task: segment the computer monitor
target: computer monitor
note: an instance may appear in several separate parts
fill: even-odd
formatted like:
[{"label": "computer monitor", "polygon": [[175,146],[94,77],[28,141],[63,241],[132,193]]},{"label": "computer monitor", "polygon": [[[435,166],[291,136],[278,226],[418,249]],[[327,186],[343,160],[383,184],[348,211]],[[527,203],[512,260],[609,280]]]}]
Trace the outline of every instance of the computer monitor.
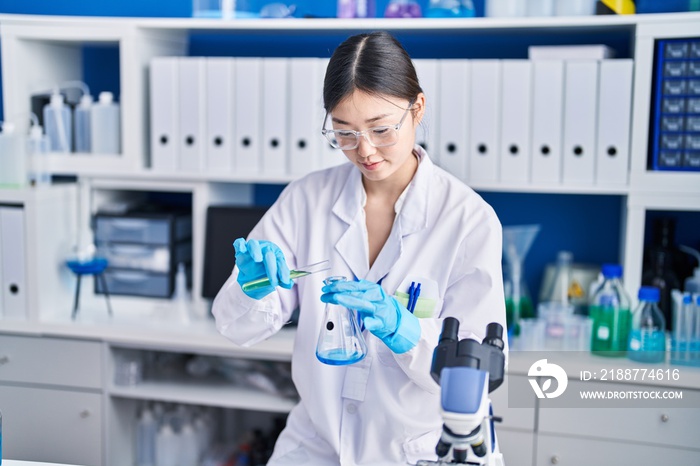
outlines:
[{"label": "computer monitor", "polygon": [[203,269],[202,298],[213,299],[230,275],[235,263],[235,251],[233,245],[234,240],[240,237],[246,238],[265,213],[269,207],[211,206],[207,210]]}]

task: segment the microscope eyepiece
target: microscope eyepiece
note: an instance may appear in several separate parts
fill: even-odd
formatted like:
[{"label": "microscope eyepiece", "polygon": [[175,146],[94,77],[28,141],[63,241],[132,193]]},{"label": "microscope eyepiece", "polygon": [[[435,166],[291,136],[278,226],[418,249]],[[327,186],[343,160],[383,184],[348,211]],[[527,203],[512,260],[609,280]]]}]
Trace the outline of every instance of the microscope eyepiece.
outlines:
[{"label": "microscope eyepiece", "polygon": [[487,324],[486,335],[483,341],[485,343],[496,347],[502,351],[504,347],[503,334],[503,327],[499,324],[495,322]]},{"label": "microscope eyepiece", "polygon": [[439,343],[446,341],[458,341],[459,324],[459,320],[453,317],[447,317],[443,322],[442,332],[440,338]]}]

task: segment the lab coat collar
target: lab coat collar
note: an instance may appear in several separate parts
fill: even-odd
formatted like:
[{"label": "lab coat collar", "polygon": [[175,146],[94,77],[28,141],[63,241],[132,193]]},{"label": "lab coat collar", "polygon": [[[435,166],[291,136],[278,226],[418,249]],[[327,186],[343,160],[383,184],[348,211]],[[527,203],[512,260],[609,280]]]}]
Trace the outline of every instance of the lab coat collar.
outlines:
[{"label": "lab coat collar", "polygon": [[419,145],[415,149],[420,161],[418,168],[401,204],[390,235],[375,261],[371,270],[369,270],[367,237],[364,212],[363,208],[365,196],[361,172],[352,165],[346,166],[350,170],[346,175],[346,180],[334,205],[332,211],[339,219],[348,224],[348,228],[336,243],[335,248],[351,269],[356,277],[374,281],[378,281],[387,274],[400,257],[402,250],[402,238],[425,228],[428,223],[429,185],[433,170],[433,165],[427,154]]}]

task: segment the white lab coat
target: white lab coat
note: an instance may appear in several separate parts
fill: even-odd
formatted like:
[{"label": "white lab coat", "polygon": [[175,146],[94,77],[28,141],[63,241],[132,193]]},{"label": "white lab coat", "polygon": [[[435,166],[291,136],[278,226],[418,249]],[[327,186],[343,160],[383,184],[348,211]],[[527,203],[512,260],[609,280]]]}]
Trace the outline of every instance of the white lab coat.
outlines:
[{"label": "white lab coat", "polygon": [[[398,211],[390,236],[370,269],[364,208],[365,196],[360,171],[350,163],[310,174],[291,183],[251,233],[250,238],[270,240],[280,246],[291,268],[330,259],[332,270],[299,279],[291,290],[280,289],[257,302],[244,294],[236,282],[237,267],[219,292],[212,306],[219,332],[239,345],[252,345],[276,333],[299,305],[300,312],[292,359],[292,373],[301,401],[290,413],[287,426],[279,438],[269,465],[404,465],[422,459],[437,459],[434,450],[443,425],[439,411],[439,387],[430,376],[431,361],[444,318],[450,315],[461,320],[460,337],[483,338],[487,323],[497,322],[506,328],[501,266],[502,228],[492,208],[474,191],[434,164],[419,146],[416,150],[421,161],[413,180],[396,205]],[[362,278],[380,283],[391,294],[408,279],[431,280],[436,284],[435,318],[420,318],[420,343],[404,354],[395,354],[381,341],[365,330],[368,352],[366,359],[350,366],[330,366],[317,361],[315,350],[324,315],[324,305],[320,299],[323,278],[333,275]]]}]

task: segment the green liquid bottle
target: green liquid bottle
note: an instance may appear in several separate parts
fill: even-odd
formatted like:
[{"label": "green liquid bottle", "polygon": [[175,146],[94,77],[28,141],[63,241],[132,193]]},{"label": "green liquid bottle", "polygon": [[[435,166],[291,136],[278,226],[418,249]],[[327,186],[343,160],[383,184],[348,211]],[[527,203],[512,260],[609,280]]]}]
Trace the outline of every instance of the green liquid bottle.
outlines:
[{"label": "green liquid bottle", "polygon": [[622,357],[626,356],[631,322],[630,300],[621,284],[622,266],[615,264],[603,264],[602,271],[605,279],[593,296],[589,310],[589,314],[593,322],[591,340],[591,350],[593,354],[608,357]]}]

